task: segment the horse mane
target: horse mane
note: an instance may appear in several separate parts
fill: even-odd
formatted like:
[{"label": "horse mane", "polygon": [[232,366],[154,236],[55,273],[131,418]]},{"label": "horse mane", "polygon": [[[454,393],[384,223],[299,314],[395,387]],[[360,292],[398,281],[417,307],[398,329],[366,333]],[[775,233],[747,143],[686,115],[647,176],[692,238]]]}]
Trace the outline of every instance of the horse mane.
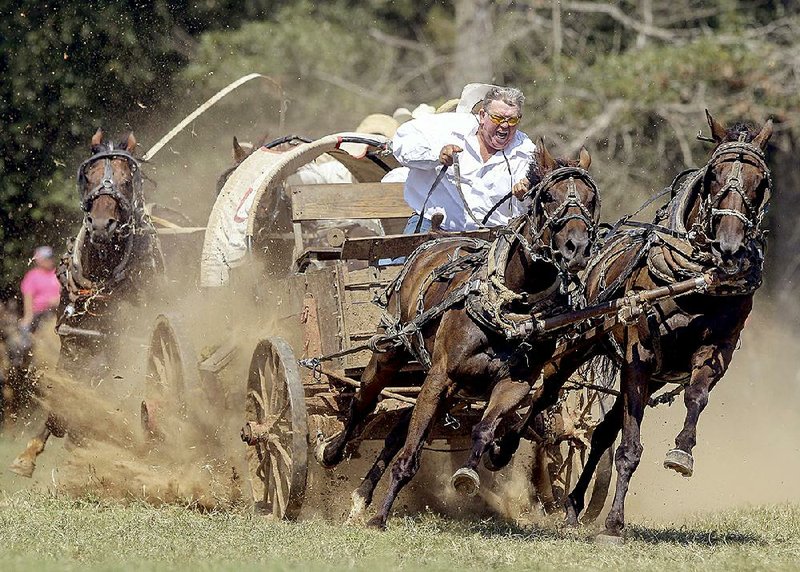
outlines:
[{"label": "horse mane", "polygon": [[[535,159],[530,162],[526,177],[530,183],[529,187],[533,188],[543,180],[547,173],[543,173],[543,168],[538,160]],[[580,164],[578,159],[572,159],[564,157],[560,157],[556,159],[556,168],[567,167],[576,167]]]},{"label": "horse mane", "polygon": [[750,142],[755,138],[758,133],[758,130],[754,124],[750,122],[745,122],[737,122],[727,129],[726,130],[726,135],[724,139],[721,143],[738,141],[740,134],[744,132],[747,136],[744,142]]}]

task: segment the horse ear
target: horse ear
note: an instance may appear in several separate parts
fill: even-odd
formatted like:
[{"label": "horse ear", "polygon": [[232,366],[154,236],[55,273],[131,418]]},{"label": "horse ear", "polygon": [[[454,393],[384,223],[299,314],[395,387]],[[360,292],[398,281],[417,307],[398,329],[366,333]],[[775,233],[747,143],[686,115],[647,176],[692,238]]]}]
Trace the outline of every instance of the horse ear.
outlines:
[{"label": "horse ear", "polygon": [[98,128],[91,140],[91,148],[93,149],[101,145],[103,140],[104,134],[102,128]]},{"label": "horse ear", "polygon": [[136,139],[132,131],[128,135],[127,139],[123,141],[122,145],[125,150],[129,153],[133,153],[137,143]]},{"label": "horse ear", "polygon": [[247,156],[247,151],[240,145],[236,136],[233,136],[233,156],[234,160],[237,164],[242,162]]},{"label": "horse ear", "polygon": [[556,161],[545,146],[544,138],[543,136],[538,139],[536,145],[537,153],[539,161],[538,161],[544,172],[548,172],[553,170],[557,167]]},{"label": "horse ear", "polygon": [[715,142],[719,143],[725,140],[727,133],[726,129],[713,118],[707,108],[705,111],[708,123],[711,130],[712,136]]},{"label": "horse ear", "polygon": [[591,156],[587,149],[582,145],[579,156],[579,167],[585,170],[588,170],[591,164]]},{"label": "horse ear", "polygon": [[773,133],[773,122],[771,117],[765,124],[760,131],[753,140],[752,143],[760,148],[760,149],[764,150],[768,141]]}]

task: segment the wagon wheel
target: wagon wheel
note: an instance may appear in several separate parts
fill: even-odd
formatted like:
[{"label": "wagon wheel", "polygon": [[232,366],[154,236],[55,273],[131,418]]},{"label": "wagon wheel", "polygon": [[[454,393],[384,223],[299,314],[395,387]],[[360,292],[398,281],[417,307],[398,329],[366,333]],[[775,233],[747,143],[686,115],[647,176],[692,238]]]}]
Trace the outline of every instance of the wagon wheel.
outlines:
[{"label": "wagon wheel", "polygon": [[242,438],[247,444],[246,457],[254,504],[257,509],[279,518],[293,519],[298,517],[304,498],[307,475],[308,435],[305,397],[297,364],[291,349],[286,341],[278,337],[270,337],[259,342],[253,354],[249,370],[245,407],[246,424],[242,430]]},{"label": "wagon wheel", "polygon": [[[591,434],[600,419],[594,416],[599,415],[601,395],[592,391],[577,391],[566,394],[560,405],[546,412],[540,421],[539,434],[546,436],[545,440],[534,444],[534,459],[531,476],[535,491],[547,513],[562,510],[566,497],[575,485],[584,467],[588,456]],[[582,517],[583,522],[592,522],[603,509],[610,485],[614,455],[609,450],[601,459],[596,469],[587,508]]]},{"label": "wagon wheel", "polygon": [[172,437],[181,430],[180,423],[189,419],[189,395],[195,392],[201,387],[197,355],[191,342],[187,337],[179,319],[175,315],[163,314],[157,317],[151,336],[147,358],[144,398],[141,408],[141,421],[146,433],[158,439],[163,439],[168,435]]}]

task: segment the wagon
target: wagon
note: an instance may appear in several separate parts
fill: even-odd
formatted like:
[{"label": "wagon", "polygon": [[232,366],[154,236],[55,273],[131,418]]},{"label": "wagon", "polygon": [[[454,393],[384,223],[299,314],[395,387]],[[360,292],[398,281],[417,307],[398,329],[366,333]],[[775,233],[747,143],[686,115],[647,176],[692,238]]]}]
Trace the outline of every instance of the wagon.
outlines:
[{"label": "wagon", "polygon": [[[297,518],[305,498],[311,446],[321,435],[328,436],[338,431],[371,353],[365,344],[374,334],[382,312],[373,302],[403,267],[381,263],[408,254],[432,236],[391,234],[402,228],[411,212],[404,200],[402,183],[380,183],[380,178],[394,163],[383,151],[385,140],[369,134],[339,134],[302,144],[279,156],[252,155],[234,172],[220,194],[207,225],[201,263],[201,279],[206,287],[226,287],[236,282],[236,267],[258,264],[280,282],[271,291],[282,293],[276,329],[258,338],[249,352],[230,341],[195,351],[179,316],[161,315],[153,330],[148,354],[146,395],[141,407],[144,426],[152,435],[163,433],[171,415],[191,415],[189,393],[198,393],[208,405],[198,417],[217,418],[221,411],[240,417],[246,467],[247,498],[260,510],[280,518]],[[545,433],[535,445],[533,479],[538,500],[549,509],[559,503],[578,475],[586,444],[602,412],[603,401],[591,391],[581,390],[547,416]],[[378,408],[367,421],[361,436],[367,440],[382,440],[419,393],[425,372],[413,361],[401,370],[395,386],[383,390]],[[446,448],[457,449],[469,444],[471,429],[484,412],[485,401],[463,398],[437,422],[428,438],[446,440]],[[354,183],[306,184],[296,179],[297,171],[324,154],[331,155],[353,174]],[[242,388],[221,387],[220,374],[229,367],[238,351],[240,359],[249,357]],[[343,142],[367,143],[355,157],[341,150]],[[608,489],[608,480],[599,479],[596,494],[601,508]],[[458,234],[491,240],[493,231],[485,229]],[[383,233],[363,232],[371,226],[363,221],[379,221]],[[323,362],[313,358],[332,356]]]}]

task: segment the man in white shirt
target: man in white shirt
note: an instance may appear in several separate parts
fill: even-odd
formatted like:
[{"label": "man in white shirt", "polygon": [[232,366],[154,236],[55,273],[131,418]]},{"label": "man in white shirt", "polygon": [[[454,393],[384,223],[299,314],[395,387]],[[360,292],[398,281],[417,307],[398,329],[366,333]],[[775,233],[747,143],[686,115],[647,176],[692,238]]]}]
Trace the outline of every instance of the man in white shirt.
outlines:
[{"label": "man in white shirt", "polygon": [[[420,213],[425,216],[419,231],[429,230],[432,213],[443,210],[446,215],[441,229],[451,231],[476,229],[487,213],[511,191],[513,186],[524,178],[535,150],[534,144],[517,126],[522,116],[523,94],[517,88],[492,86],[484,96],[477,115],[470,113],[444,113],[430,115],[401,124],[393,140],[394,155],[401,164],[409,168],[404,191],[405,200],[416,214],[409,219],[405,232],[412,233],[416,230]],[[506,224],[512,217],[522,213],[526,207],[513,196],[497,208],[486,222],[487,227]],[[460,192],[456,181],[457,171],[452,165],[457,154],[460,170]],[[434,182],[444,165],[449,168],[431,192]]]}]

